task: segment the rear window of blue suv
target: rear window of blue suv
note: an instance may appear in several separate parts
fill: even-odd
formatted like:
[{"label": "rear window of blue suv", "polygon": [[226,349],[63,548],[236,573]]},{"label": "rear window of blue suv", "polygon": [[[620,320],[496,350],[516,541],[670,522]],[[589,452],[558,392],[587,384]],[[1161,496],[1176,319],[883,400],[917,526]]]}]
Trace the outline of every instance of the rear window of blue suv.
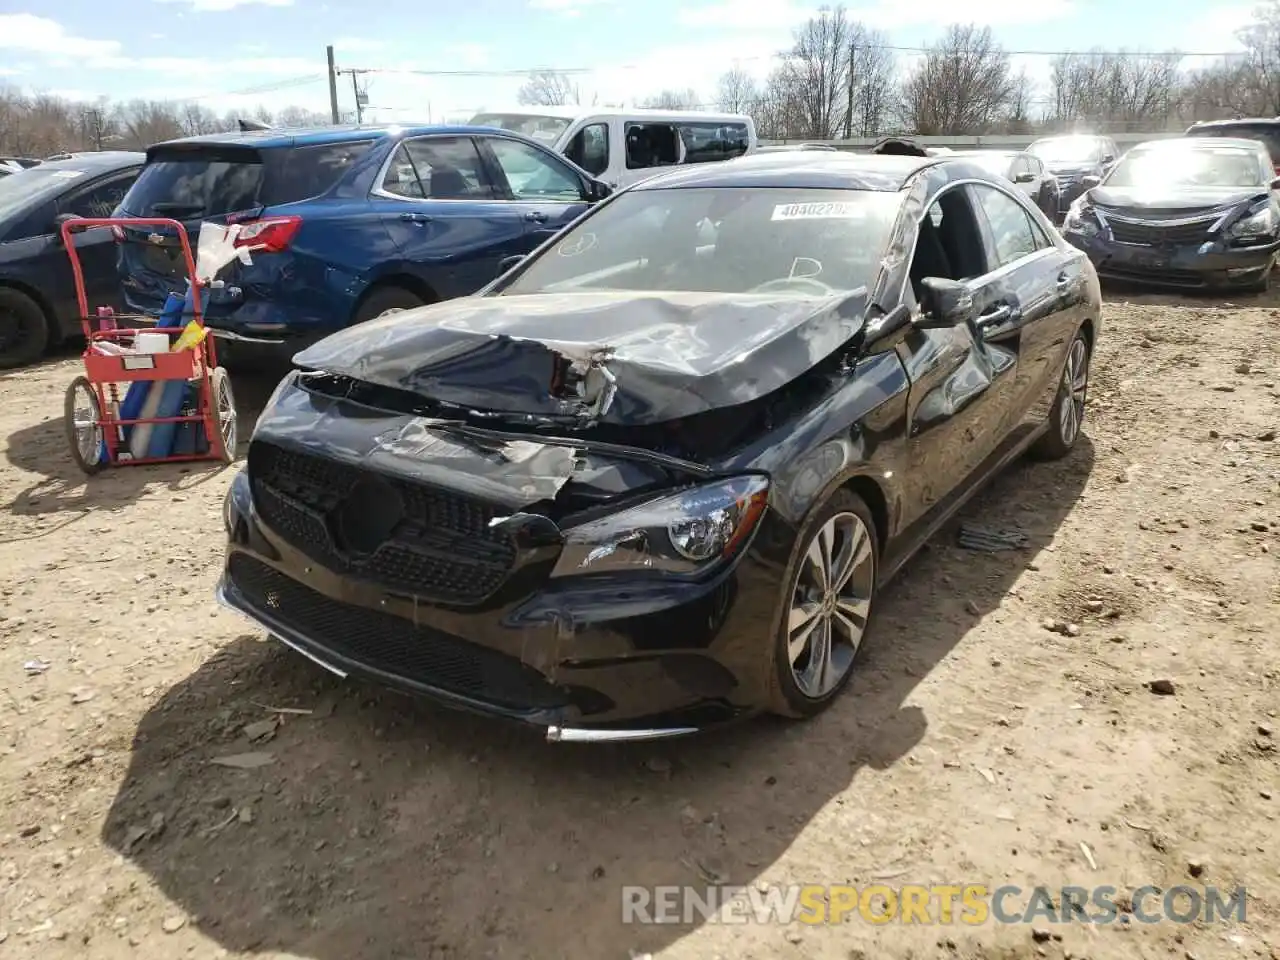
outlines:
[{"label": "rear window of blue suv", "polygon": [[182,144],[152,148],[144,170],[122,204],[123,212],[138,217],[210,218],[265,206],[272,206],[310,199],[326,192],[371,149],[374,140],[368,139],[348,142],[259,148],[236,145],[206,144]]}]

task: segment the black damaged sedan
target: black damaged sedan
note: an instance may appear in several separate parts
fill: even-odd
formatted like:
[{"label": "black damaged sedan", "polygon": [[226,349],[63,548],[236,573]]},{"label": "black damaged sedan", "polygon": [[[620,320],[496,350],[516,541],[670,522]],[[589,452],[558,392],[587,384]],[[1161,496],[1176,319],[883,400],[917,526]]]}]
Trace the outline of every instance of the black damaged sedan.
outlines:
[{"label": "black damaged sedan", "polygon": [[1012,185],[965,160],[790,153],[687,168],[619,192],[474,296],[403,312],[339,332],[301,353],[264,410],[224,509],[229,542],[219,599],[327,669],[545,728],[549,740],[635,739],[680,734],[761,710],[801,718],[826,708],[846,684],[873,618],[878,591],[911,554],[994,473],[1026,450],[1062,458],[1079,438],[1101,305],[1095,270]]},{"label": "black damaged sedan", "polygon": [[1132,148],[1100,183],[1095,178],[1067,214],[1061,230],[1068,241],[1088,254],[1101,278],[1176,288],[1266,290],[1280,249],[1280,206],[1276,191],[1279,186],[1267,148],[1257,140],[1197,137],[1152,141]]}]

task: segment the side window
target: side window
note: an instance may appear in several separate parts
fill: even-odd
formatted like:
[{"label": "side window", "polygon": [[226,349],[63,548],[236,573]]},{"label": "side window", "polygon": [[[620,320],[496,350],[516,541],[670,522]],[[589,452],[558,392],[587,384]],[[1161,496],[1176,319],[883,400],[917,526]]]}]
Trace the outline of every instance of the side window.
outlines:
[{"label": "side window", "polygon": [[136,172],[128,176],[116,178],[70,195],[59,202],[59,212],[73,214],[81,217],[102,218],[109,217],[120,204],[128,190],[137,176]]},{"label": "side window", "polygon": [[570,202],[583,200],[583,186],[577,175],[569,168],[553,157],[527,144],[499,137],[492,137],[486,139],[508,183],[512,196],[517,200],[553,200]]},{"label": "side window", "polygon": [[675,127],[669,124],[651,123],[628,123],[625,127],[626,159],[627,169],[641,169],[679,164],[679,136]]},{"label": "side window", "polygon": [[328,191],[354,164],[368,153],[373,140],[347,142],[288,148],[266,151],[269,182],[265,189],[269,204],[290,203],[312,198]]},{"label": "side window", "polygon": [[599,176],[607,171],[610,159],[609,142],[609,132],[607,123],[595,123],[585,127],[574,136],[565,151],[565,155],[580,167],[595,176]]},{"label": "side window", "polygon": [[962,281],[986,274],[989,269],[978,223],[969,194],[962,188],[952,188],[940,194],[919,223],[909,274],[912,288],[918,301],[921,296],[921,281],[930,277]]},{"label": "side window", "polygon": [[1006,265],[1031,254],[1047,244],[1040,242],[1044,236],[1037,236],[1037,231],[1031,217],[1015,199],[994,188],[975,184],[972,189],[989,224],[994,239],[998,260],[996,268]]},{"label": "side window", "polygon": [[746,153],[748,137],[746,125],[739,124],[689,123],[680,125],[679,130],[685,149],[685,162],[689,164],[722,161]]},{"label": "side window", "polygon": [[384,177],[382,189],[395,195],[415,199],[464,199],[468,200],[491,199],[493,195],[492,187],[485,173],[478,151],[470,138],[443,138],[421,138],[405,141],[396,151]]}]

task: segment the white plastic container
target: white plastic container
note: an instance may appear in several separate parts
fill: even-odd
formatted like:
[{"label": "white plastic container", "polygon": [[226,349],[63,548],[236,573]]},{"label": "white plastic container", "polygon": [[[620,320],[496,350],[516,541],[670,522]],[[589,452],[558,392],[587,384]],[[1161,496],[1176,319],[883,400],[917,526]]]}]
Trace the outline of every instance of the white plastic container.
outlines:
[{"label": "white plastic container", "polygon": [[134,340],[134,349],[136,353],[149,354],[161,354],[170,352],[171,342],[168,334],[157,332],[148,331],[136,333]]}]

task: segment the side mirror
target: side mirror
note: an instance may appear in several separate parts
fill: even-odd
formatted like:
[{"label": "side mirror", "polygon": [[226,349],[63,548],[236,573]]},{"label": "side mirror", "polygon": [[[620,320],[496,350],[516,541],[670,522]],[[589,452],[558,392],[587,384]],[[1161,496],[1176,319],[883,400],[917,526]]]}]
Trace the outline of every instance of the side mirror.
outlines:
[{"label": "side mirror", "polygon": [[1086,175],[1081,178],[1081,184],[1084,190],[1088,190],[1099,186],[1101,182],[1101,177],[1094,175]]},{"label": "side mirror", "polygon": [[584,192],[585,199],[591,202],[597,202],[606,198],[611,195],[612,189],[607,183],[593,178],[587,181],[585,185]]},{"label": "side mirror", "polygon": [[61,230],[64,223],[78,219],[80,219],[77,215],[69,213],[63,213],[54,217],[54,234],[55,242],[60,244],[62,240]]},{"label": "side mirror", "polygon": [[953,280],[935,277],[927,277],[922,281],[921,314],[913,321],[916,327],[922,329],[954,327],[973,320],[976,311],[972,295],[967,285]]},{"label": "side mirror", "polygon": [[1115,156],[1111,154],[1106,154],[1101,157],[1101,162],[1104,166],[1109,165],[1115,162]]},{"label": "side mirror", "polygon": [[501,276],[521,263],[526,259],[526,255],[515,255],[506,257],[499,261],[497,272],[496,276]]},{"label": "side mirror", "polygon": [[1015,175],[1014,180],[1015,183],[1029,183],[1035,181],[1035,175],[1030,172],[1021,172]]},{"label": "side mirror", "polygon": [[1280,175],[1271,180],[1269,185],[1271,190],[1280,190]]}]

